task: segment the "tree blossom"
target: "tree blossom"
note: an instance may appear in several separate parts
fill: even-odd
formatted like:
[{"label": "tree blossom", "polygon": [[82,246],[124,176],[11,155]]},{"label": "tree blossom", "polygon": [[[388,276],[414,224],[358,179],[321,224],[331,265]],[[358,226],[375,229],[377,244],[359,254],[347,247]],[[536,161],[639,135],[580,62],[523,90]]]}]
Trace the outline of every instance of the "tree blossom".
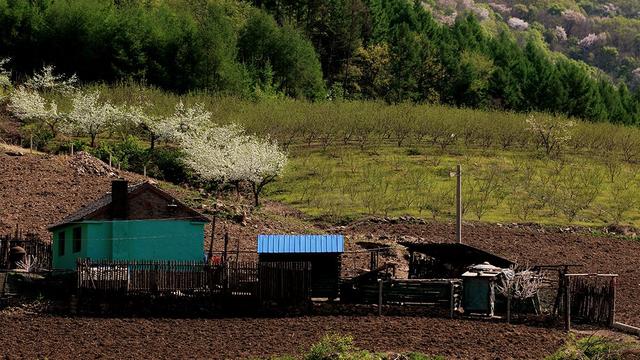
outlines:
[{"label": "tree blossom", "polygon": [[559,41],[566,41],[568,37],[565,29],[561,26],[556,26],[554,30],[554,33]]},{"label": "tree blossom", "polygon": [[77,92],[73,97],[72,102],[72,110],[69,114],[69,121],[65,130],[69,132],[75,132],[89,135],[91,139],[91,146],[95,147],[95,140],[98,134],[112,126],[119,116],[122,116],[121,111],[108,102],[101,102],[99,92],[95,91],[90,93]]},{"label": "tree blossom", "polygon": [[276,142],[260,139],[253,137],[249,137],[240,146],[233,155],[233,169],[232,173],[237,179],[247,181],[252,185],[252,189],[254,196],[254,205],[259,206],[259,196],[265,186],[274,181],[283,170],[287,162],[287,155],[280,150]]},{"label": "tree blossom", "polygon": [[278,148],[277,143],[252,136],[246,135],[240,126],[231,125],[192,129],[182,134],[181,140],[186,158],[185,162],[205,180],[221,183],[226,182],[237,184],[241,182],[247,182],[251,184],[254,197],[254,205],[259,206],[259,194],[267,184],[275,180],[282,171],[287,161],[287,155]]},{"label": "tree blossom", "polygon": [[64,93],[70,93],[75,91],[78,80],[77,76],[74,74],[69,77],[62,75],[54,75],[54,66],[49,65],[43,67],[39,73],[35,73],[30,79],[26,81],[25,86],[32,90],[45,91],[52,91]]},{"label": "tree blossom", "polygon": [[544,148],[545,152],[548,156],[558,155],[562,150],[563,147],[571,140],[572,134],[573,121],[564,121],[547,115],[539,116],[530,115],[526,121],[529,130],[534,136],[540,145]]},{"label": "tree blossom", "polygon": [[206,126],[211,118],[211,113],[205,109],[203,104],[198,103],[191,107],[186,107],[181,100],[175,107],[174,114],[166,120],[172,125],[175,126],[178,131],[185,132],[195,128]]},{"label": "tree blossom", "polygon": [[26,122],[31,121],[40,122],[49,127],[54,138],[57,134],[58,127],[65,117],[58,113],[57,105],[55,101],[51,101],[47,102],[38,92],[27,89],[23,87],[18,87],[10,96],[7,108],[13,115],[22,121]]},{"label": "tree blossom", "polygon": [[512,9],[508,5],[490,2],[488,4],[493,10],[498,12],[501,13],[510,13]]},{"label": "tree blossom", "polygon": [[574,23],[582,23],[586,21],[586,16],[583,14],[577,11],[569,9],[562,11],[561,15],[564,20]]},{"label": "tree blossom", "polygon": [[601,43],[605,42],[607,38],[607,34],[605,33],[595,34],[591,33],[578,42],[578,45],[584,48],[588,48]]},{"label": "tree blossom", "polygon": [[508,25],[512,28],[518,30],[524,30],[528,29],[529,25],[527,22],[521,19],[515,17],[511,17],[508,21]]}]

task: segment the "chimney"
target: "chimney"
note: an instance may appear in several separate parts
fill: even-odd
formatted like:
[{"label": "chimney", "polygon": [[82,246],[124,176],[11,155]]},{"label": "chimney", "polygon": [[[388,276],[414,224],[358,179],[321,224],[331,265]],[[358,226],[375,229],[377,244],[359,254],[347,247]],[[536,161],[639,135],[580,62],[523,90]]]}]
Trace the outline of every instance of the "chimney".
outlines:
[{"label": "chimney", "polygon": [[128,219],[128,183],[125,179],[112,180],[112,188],[111,195],[112,193],[111,210],[111,219]]}]

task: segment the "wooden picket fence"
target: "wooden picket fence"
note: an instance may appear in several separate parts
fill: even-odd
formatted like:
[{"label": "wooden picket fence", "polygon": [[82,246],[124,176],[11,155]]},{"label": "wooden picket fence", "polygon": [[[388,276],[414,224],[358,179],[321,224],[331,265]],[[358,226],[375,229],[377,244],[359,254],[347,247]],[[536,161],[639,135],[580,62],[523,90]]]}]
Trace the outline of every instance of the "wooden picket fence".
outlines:
[{"label": "wooden picket fence", "polygon": [[266,263],[233,261],[215,265],[211,265],[195,261],[131,261],[79,259],[77,265],[77,285],[79,290],[111,294],[139,295],[144,294],[158,294],[180,296],[195,296],[199,295],[214,296],[244,297],[264,302],[280,302],[303,301],[309,299],[310,277],[311,265],[307,262],[280,262]]},{"label": "wooden picket fence", "polygon": [[566,274],[564,301],[565,325],[569,330],[571,326],[571,322],[585,323],[597,325],[612,325],[615,321],[615,311],[617,274]]}]

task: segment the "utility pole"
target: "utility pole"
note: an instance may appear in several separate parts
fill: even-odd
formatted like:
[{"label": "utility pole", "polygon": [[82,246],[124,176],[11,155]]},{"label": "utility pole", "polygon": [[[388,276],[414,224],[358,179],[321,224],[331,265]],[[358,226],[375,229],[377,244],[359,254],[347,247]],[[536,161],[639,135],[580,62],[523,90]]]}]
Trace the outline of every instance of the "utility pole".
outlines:
[{"label": "utility pole", "polygon": [[462,244],[462,193],[461,166],[459,163],[456,167],[456,239],[457,243]]}]

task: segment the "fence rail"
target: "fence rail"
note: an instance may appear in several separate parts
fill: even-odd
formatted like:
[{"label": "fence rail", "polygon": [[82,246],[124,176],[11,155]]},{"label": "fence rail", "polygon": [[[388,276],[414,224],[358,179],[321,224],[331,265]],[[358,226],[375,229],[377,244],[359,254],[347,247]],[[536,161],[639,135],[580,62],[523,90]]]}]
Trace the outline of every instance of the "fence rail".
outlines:
[{"label": "fence rail", "polygon": [[77,265],[77,287],[81,290],[112,294],[159,294],[185,296],[193,296],[197,295],[243,297],[262,302],[286,302],[290,303],[304,301],[309,299],[311,265],[307,262],[273,262],[265,263],[233,261],[216,265],[211,265],[195,261],[126,261],[79,259]]}]

